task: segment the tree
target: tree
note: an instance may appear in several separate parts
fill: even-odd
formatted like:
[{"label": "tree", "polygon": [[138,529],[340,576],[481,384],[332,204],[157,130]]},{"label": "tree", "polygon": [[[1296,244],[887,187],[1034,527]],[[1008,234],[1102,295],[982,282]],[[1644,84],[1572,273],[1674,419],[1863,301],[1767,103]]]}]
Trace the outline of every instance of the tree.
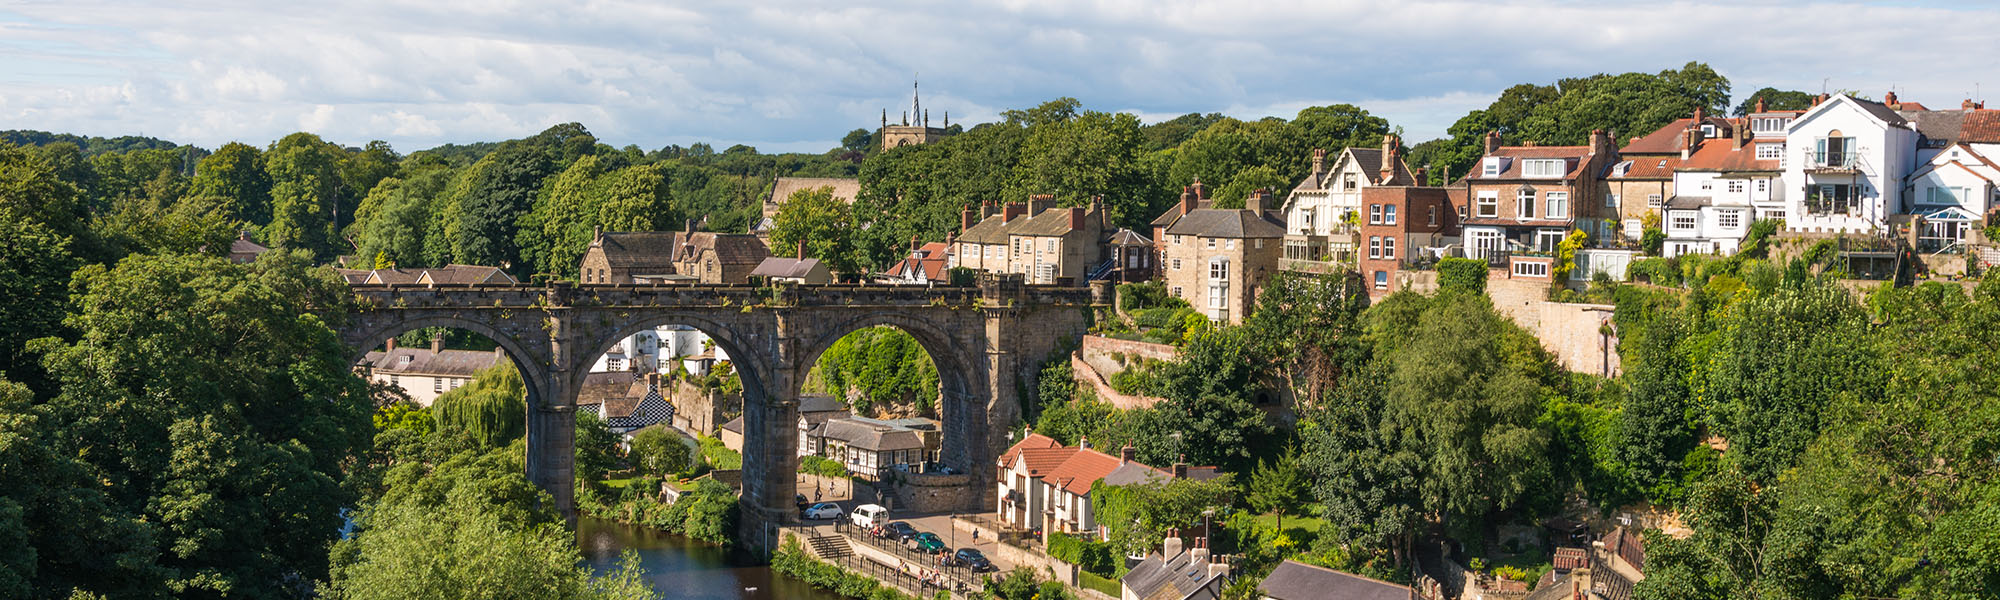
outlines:
[{"label": "tree", "polygon": [[307,250],[316,259],[327,259],[339,249],[334,244],[341,179],[338,171],[342,153],[340,149],[310,133],[294,133],[278,141],[264,157],[271,180],[272,212],[270,224],[266,231],[266,239],[274,247]]},{"label": "tree", "polygon": [[425,253],[431,223],[436,219],[434,201],[441,196],[453,173],[444,169],[425,169],[412,174],[407,178],[389,178],[378,183],[363,201],[356,217],[358,255],[366,257],[380,256],[393,266],[411,267],[434,265]]},{"label": "tree", "polygon": [[1651,487],[1676,481],[1685,456],[1696,443],[1694,423],[1688,421],[1693,409],[1691,394],[1687,388],[1691,367],[1687,362],[1687,355],[1679,346],[1687,334],[1682,318],[1674,313],[1656,319],[1635,336],[1623,339],[1627,369],[1624,380],[1631,391],[1621,413],[1621,461],[1629,467],[1636,484],[1642,487]]},{"label": "tree", "polygon": [[1219,207],[1241,207],[1248,192],[1261,187],[1286,186],[1303,178],[1309,166],[1309,143],[1299,128],[1281,119],[1246,122],[1228,119],[1204,129],[1177,148],[1167,183],[1176,188],[1199,180],[1219,192],[1213,195]]},{"label": "tree", "polygon": [[640,472],[651,475],[666,476],[689,472],[694,468],[691,450],[681,435],[666,428],[655,427],[642,430],[635,434],[630,445],[631,462]]},{"label": "tree", "polygon": [[1231,477],[1225,475],[1214,479],[1202,480],[1183,478],[1153,480],[1143,483],[1123,485],[1108,485],[1100,481],[1092,485],[1091,493],[1092,505],[1098,521],[1110,530],[1108,540],[1129,554],[1140,555],[1158,548],[1169,529],[1194,527],[1203,524],[1204,511],[1225,509],[1231,504]]},{"label": "tree", "polygon": [[348,297],[344,284],[329,271],[311,269],[300,254],[272,253],[252,266],[235,265],[219,258],[178,255],[129,257],[112,267],[88,266],[75,273],[73,312],[67,323],[77,334],[72,343],[44,344],[45,364],[62,391],[44,405],[66,455],[80,457],[119,512],[141,518],[153,528],[161,554],[153,564],[119,565],[125,569],[165,568],[167,579],[156,584],[183,593],[275,597],[283,595],[290,577],[323,578],[328,546],[340,527],[339,508],[351,505],[353,495],[340,485],[344,467],[368,449],[373,406],[365,383],[350,374],[350,356],[315,310],[339,310]]},{"label": "tree", "polygon": [[1257,308],[1246,323],[1256,347],[1255,354],[1276,362],[1278,373],[1288,381],[1295,397],[1307,404],[1316,403],[1335,386],[1346,371],[1363,360],[1365,349],[1360,341],[1359,317],[1368,304],[1368,297],[1357,272],[1322,275],[1281,272],[1272,278],[1258,298]]},{"label": "tree", "polygon": [[159,594],[166,574],[155,562],[159,552],[154,527],[138,516],[118,507],[92,478],[89,467],[59,444],[59,432],[43,410],[36,410],[28,388],[0,377],[0,528],[0,536],[9,542],[0,548],[0,595],[12,598],[65,597],[74,589],[95,591],[118,597],[139,597]]},{"label": "tree", "polygon": [[1023,199],[1035,194],[1053,194],[1059,206],[1085,206],[1095,198],[1104,199],[1115,221],[1135,225],[1150,219],[1142,192],[1148,183],[1139,164],[1139,152],[1143,143],[1138,119],[1133,114],[1086,111],[1073,117],[1040,123],[1030,128],[1004,192],[1005,197]]},{"label": "tree", "polygon": [[1154,453],[1159,446],[1141,447],[1140,460],[1154,464],[1187,461],[1193,464],[1218,466],[1229,472],[1246,471],[1253,462],[1252,448],[1271,434],[1272,428],[1265,414],[1251,402],[1258,388],[1248,330],[1238,327],[1227,327],[1191,334],[1191,339],[1181,347],[1179,359],[1163,368],[1160,391],[1166,399],[1154,407],[1165,430],[1179,433],[1169,455]]},{"label": "tree", "polygon": [[1811,108],[1815,96],[1801,91],[1782,91],[1768,86],[1755,91],[1736,105],[1733,112],[1735,116],[1742,117],[1753,111],[1760,99],[1764,101],[1764,109],[1768,111],[1781,111],[1804,110]]},{"label": "tree", "polygon": [[0,214],[0,321],[8,325],[0,328],[0,375],[19,381],[40,381],[39,369],[35,358],[25,350],[28,340],[60,334],[69,287],[70,274],[79,264],[70,252],[70,241],[40,224],[15,215]]},{"label": "tree", "polygon": [[1302,109],[1291,122],[1299,130],[1306,145],[1314,148],[1327,149],[1331,154],[1350,147],[1368,148],[1380,146],[1384,137],[1392,131],[1387,120],[1371,115],[1365,110],[1350,104],[1339,104],[1328,106],[1316,106]]},{"label": "tree", "polygon": [[1820,432],[1824,413],[1838,395],[1870,397],[1880,390],[1871,374],[1879,370],[1879,357],[1872,347],[1854,342],[1867,337],[1867,318],[1844,289],[1830,285],[1817,285],[1737,302],[1721,331],[1726,332],[1714,352],[1715,369],[1708,382],[1713,395],[1715,429],[1730,442],[1730,453],[1742,461],[1746,474],[1758,481],[1769,481],[1787,468]]},{"label": "tree", "polygon": [[527,406],[525,383],[512,360],[502,359],[496,364],[476,373],[471,383],[445,392],[433,402],[432,407],[440,435],[468,437],[481,446],[489,448],[502,446],[524,435]]},{"label": "tree", "polygon": [[189,191],[193,194],[226,198],[227,213],[230,218],[260,227],[269,223],[272,218],[272,183],[267,171],[263,152],[252,146],[233,142],[224,145],[215,152],[199,162]]},{"label": "tree", "polygon": [[862,271],[854,243],[855,221],[847,204],[833,197],[830,186],[797,191],[781,205],[773,219],[771,238],[774,249],[794,248],[803,242],[807,255],[826,262],[833,270],[843,274],[855,274]]},{"label": "tree", "polygon": [[1293,513],[1303,506],[1308,494],[1308,482],[1300,471],[1297,449],[1289,448],[1274,461],[1260,459],[1257,468],[1252,472],[1245,499],[1252,509],[1261,513]]},{"label": "tree", "polygon": [[77,186],[61,178],[55,165],[43,156],[10,146],[0,145],[0,218],[37,223],[58,235],[74,241],[88,238],[88,214]]},{"label": "tree", "polygon": [[615,468],[619,460],[620,437],[609,430],[603,419],[592,412],[578,411],[575,420],[575,474],[580,481],[594,484],[604,479],[607,473]]}]

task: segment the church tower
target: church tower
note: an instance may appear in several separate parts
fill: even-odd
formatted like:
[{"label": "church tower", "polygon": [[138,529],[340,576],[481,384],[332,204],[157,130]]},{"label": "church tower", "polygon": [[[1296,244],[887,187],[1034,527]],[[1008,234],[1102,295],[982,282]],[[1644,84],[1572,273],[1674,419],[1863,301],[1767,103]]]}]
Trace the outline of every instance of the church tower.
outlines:
[{"label": "church tower", "polygon": [[912,105],[909,110],[904,112],[900,124],[891,124],[885,108],[882,117],[882,126],[878,133],[884,151],[902,146],[926,144],[942,139],[949,124],[948,112],[944,113],[943,127],[930,127],[927,112],[922,108],[917,86],[917,82],[913,80]]}]

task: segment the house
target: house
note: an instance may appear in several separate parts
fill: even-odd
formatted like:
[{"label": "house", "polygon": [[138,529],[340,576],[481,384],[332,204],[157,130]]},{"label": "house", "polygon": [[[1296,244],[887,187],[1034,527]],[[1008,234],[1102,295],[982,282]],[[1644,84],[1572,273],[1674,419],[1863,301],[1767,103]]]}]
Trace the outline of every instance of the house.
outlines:
[{"label": "house", "polygon": [[814,258],[794,258],[768,257],[751,272],[751,277],[764,279],[770,282],[817,285],[833,283],[833,275],[821,260]]},{"label": "house", "polygon": [[1379,297],[1407,285],[1401,277],[1402,265],[1424,256],[1437,257],[1450,246],[1459,243],[1459,219],[1446,188],[1376,185],[1363,190],[1360,197],[1364,214],[1356,234],[1365,249],[1358,257],[1357,266],[1372,294]]},{"label": "house", "polygon": [[[1190,547],[1183,548],[1183,541],[1178,532],[1170,532],[1164,540],[1161,551],[1150,554],[1132,567],[1120,581],[1121,600],[1220,600],[1223,589],[1228,585],[1229,567],[1221,556],[1212,556],[1206,538],[1193,538],[1188,543]],[[1307,596],[1313,598],[1326,598],[1326,596]]]},{"label": "house", "polygon": [[941,446],[938,421],[919,418],[884,420],[848,416],[830,418],[807,432],[808,440],[819,456],[841,462],[852,473],[865,479],[880,480],[888,470],[901,466],[920,465],[928,461]]},{"label": "house", "polygon": [[1269,190],[1253,191],[1242,209],[1202,208],[1206,192],[1199,181],[1183,190],[1180,202],[1153,222],[1156,233],[1153,239],[1160,252],[1161,278],[1172,295],[1179,297],[1216,322],[1239,323],[1248,316],[1264,281],[1277,269],[1286,232],[1284,221],[1276,212],[1266,210],[1271,201]]},{"label": "house", "polygon": [[976,209],[969,207],[961,211],[961,232],[949,241],[951,248],[944,268],[965,267],[989,272],[1022,274],[1028,283],[1049,284],[1067,282],[1079,286],[1095,274],[1105,275],[1110,269],[1105,248],[1113,231],[1109,226],[1109,213],[1100,199],[1093,199],[1088,207],[1059,207],[1052,195],[1039,194],[1030,197],[1027,203],[987,204]]},{"label": "house", "polygon": [[[1784,150],[1785,219],[1788,230],[1819,233],[1884,232],[1892,215],[1899,214],[1903,206],[1903,179],[1915,166],[1919,134],[1914,123],[1883,103],[1857,99],[1845,94],[1822,95],[1811,108],[1793,120],[1786,132]],[[1884,100],[1896,103],[1892,94]]]},{"label": "house", "polygon": [[240,231],[238,238],[232,241],[227,258],[232,262],[239,263],[250,263],[255,262],[257,258],[271,249],[248,239],[247,232]]},{"label": "house", "polygon": [[920,285],[934,283],[941,285],[949,283],[947,273],[953,239],[948,238],[943,242],[921,243],[914,236],[911,241],[911,251],[904,259],[894,264],[880,275],[880,279],[893,284]]},{"label": "house", "polygon": [[820,427],[828,420],[847,417],[852,414],[836,399],[825,395],[801,395],[798,400],[797,412],[798,416],[797,428],[799,439],[797,449],[800,456],[824,456]]},{"label": "house", "polygon": [[1145,236],[1129,229],[1120,228],[1109,237],[1106,244],[1107,258],[1111,265],[1111,270],[1102,278],[1121,283],[1137,282],[1150,280],[1156,271],[1155,254],[1152,241]]},{"label": "house", "polygon": [[470,383],[477,373],[507,359],[503,350],[482,351],[442,349],[442,337],[435,337],[428,348],[399,347],[395,338],[387,340],[384,350],[368,352],[357,365],[371,381],[393,385],[404,391],[411,400],[422,406],[429,406],[443,393]]},{"label": "house", "polygon": [[596,232],[581,261],[579,270],[582,282],[588,284],[669,283],[745,284],[750,274],[770,253],[763,240],[751,234],[728,234],[694,231],[693,221],[689,221],[686,230],[679,232]]},{"label": "house", "polygon": [[626,434],[648,426],[671,423],[675,410],[673,406],[660,392],[659,374],[614,373],[588,373],[578,391],[576,410],[598,416],[613,433]]},{"label": "house", "polygon": [[[1468,205],[1462,206],[1465,255],[1502,265],[1514,253],[1550,255],[1571,230],[1581,229],[1603,240],[1606,232],[1603,223],[1615,213],[1602,209],[1603,178],[1619,156],[1604,130],[1594,130],[1587,146],[1501,146],[1498,132],[1488,132],[1482,159],[1457,185],[1463,188]],[[1546,270],[1546,261],[1521,266]]]},{"label": "house", "polygon": [[775,215],[785,202],[798,192],[824,188],[829,190],[833,198],[851,206],[859,195],[861,188],[858,178],[833,178],[779,177],[774,181],[771,194],[763,201],[761,216],[758,222],[752,226],[751,232],[768,242]]},{"label": "house", "polygon": [[1384,136],[1380,148],[1346,148],[1339,154],[1331,165],[1326,164],[1327,154],[1324,149],[1315,149],[1312,154],[1311,171],[1288,195],[1280,211],[1285,221],[1284,256],[1287,267],[1323,271],[1319,264],[1329,262],[1352,265],[1358,248],[1354,233],[1363,209],[1362,193],[1371,187],[1420,185],[1422,175],[1411,171],[1404,162],[1397,135]]},{"label": "house", "polygon": [[[1695,117],[1677,119],[1642,137],[1634,137],[1618,151],[1618,158],[1605,177],[1600,195],[1607,210],[1605,217],[1617,221],[1617,235],[1600,238],[1604,242],[1620,239],[1636,244],[1643,236],[1644,223],[1648,216],[1658,218],[1667,199],[1673,197],[1673,174],[1682,159],[1689,129],[1704,132],[1711,138],[1718,129],[1735,126],[1727,117],[1706,115],[1704,111],[1698,111]],[[1776,129],[1778,138],[1782,138],[1783,125]],[[1756,113],[1764,112],[1760,99]]]},{"label": "house", "polygon": [[1969,236],[1980,230],[2000,203],[2000,171],[2000,143],[1977,143],[1960,141],[1945,148],[1910,174],[1905,195],[1911,199],[1911,213],[1919,219],[1918,250],[1924,252],[1936,252],[1969,241]]},{"label": "house", "polygon": [[1588,573],[1589,591],[1593,597],[1602,600],[1631,600],[1633,587],[1645,578],[1644,572],[1645,552],[1643,539],[1634,531],[1626,527],[1618,527],[1594,544],[1589,557]]},{"label": "house", "polygon": [[1022,440],[1009,448],[999,459],[996,512],[1000,521],[1017,529],[1078,533],[1100,538],[1105,534],[1091,507],[1090,490],[1099,480],[1111,485],[1125,485],[1176,478],[1207,479],[1221,475],[1216,468],[1176,465],[1173,471],[1165,471],[1136,462],[1132,448],[1126,447],[1115,457],[1090,448],[1087,441],[1078,446],[1063,446],[1051,438],[1030,431]]},{"label": "house", "polygon": [[1257,587],[1265,600],[1411,600],[1419,596],[1412,588],[1340,571],[1302,563],[1287,559],[1276,567]]},{"label": "house", "polygon": [[371,270],[361,283],[377,285],[406,285],[479,284],[512,285],[519,282],[497,267],[451,264],[443,267],[402,269],[396,268]]},{"label": "house", "polygon": [[[1785,147],[1784,131],[1796,112],[1769,112],[1758,109],[1741,119],[1711,119],[1698,127],[1690,125],[1681,132],[1680,158],[1673,169],[1673,194],[1661,207],[1661,227],[1666,236],[1661,253],[1669,257],[1692,253],[1733,254],[1756,220],[1783,220],[1786,216],[1786,191],[1782,178]],[[1697,107],[1696,118],[1701,121],[1703,110]]]}]

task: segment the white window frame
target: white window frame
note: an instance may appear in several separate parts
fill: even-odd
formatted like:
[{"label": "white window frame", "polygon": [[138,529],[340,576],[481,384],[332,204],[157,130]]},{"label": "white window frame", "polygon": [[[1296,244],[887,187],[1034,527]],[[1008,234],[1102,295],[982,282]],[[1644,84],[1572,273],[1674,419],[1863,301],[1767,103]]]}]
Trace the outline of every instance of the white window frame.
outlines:
[{"label": "white window frame", "polygon": [[1374,272],[1375,276],[1374,289],[1387,289],[1389,281],[1388,272],[1379,270]]},{"label": "white window frame", "polygon": [[1669,216],[1669,225],[1671,231],[1695,231],[1698,227],[1698,215],[1688,214],[1692,211],[1673,211]]},{"label": "white window frame", "polygon": [[1516,218],[1522,220],[1536,219],[1538,199],[1532,190],[1523,190],[1517,192],[1517,213]]},{"label": "white window frame", "polygon": [[1381,258],[1382,237],[1378,236],[1369,236],[1369,242],[1368,258],[1373,259],[1377,259]]},{"label": "white window frame", "polygon": [[1481,218],[1498,218],[1498,192],[1492,190],[1478,191],[1475,198],[1475,216]]},{"label": "white window frame", "polygon": [[1513,263],[1513,274],[1517,276],[1532,277],[1549,277],[1548,263],[1525,261],[1517,261]]},{"label": "white window frame", "polygon": [[1742,216],[1740,211],[1728,210],[1716,212],[1717,227],[1724,229],[1736,229],[1741,227],[1741,222]]},{"label": "white window frame", "polygon": [[1620,194],[1606,194],[1604,207],[1609,208],[1619,208],[1620,204]]},{"label": "white window frame", "polygon": [[1396,258],[1396,247],[1395,243],[1396,239],[1394,236],[1385,236],[1381,238],[1382,240],[1382,254],[1381,258],[1387,260],[1392,260]]},{"label": "white window frame", "polygon": [[1384,205],[1383,211],[1384,225],[1397,225],[1397,206],[1393,204]]},{"label": "white window frame", "polygon": [[1521,170],[1523,178],[1560,178],[1565,172],[1566,161],[1562,159],[1524,159]]},{"label": "white window frame", "polygon": [[1483,160],[1482,173],[1482,177],[1495,177],[1499,175],[1502,159],[1498,157],[1488,157]]},{"label": "white window frame", "polygon": [[1662,205],[1663,199],[1663,194],[1647,194],[1647,206],[1652,207],[1658,207]]},{"label": "white window frame", "polygon": [[1544,196],[1546,201],[1545,218],[1553,220],[1569,219],[1569,193],[1565,191],[1548,191]]},{"label": "white window frame", "polygon": [[1369,218],[1368,223],[1372,225],[1379,225],[1383,223],[1383,206],[1379,204],[1370,204],[1368,208],[1369,210]]},{"label": "white window frame", "polygon": [[1785,145],[1782,143],[1758,143],[1755,158],[1760,160],[1779,159],[1783,158]]}]

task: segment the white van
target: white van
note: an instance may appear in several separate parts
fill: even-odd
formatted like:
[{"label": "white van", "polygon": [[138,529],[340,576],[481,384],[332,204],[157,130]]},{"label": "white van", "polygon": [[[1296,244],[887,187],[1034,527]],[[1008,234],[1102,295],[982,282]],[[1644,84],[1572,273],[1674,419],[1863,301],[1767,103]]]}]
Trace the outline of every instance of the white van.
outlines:
[{"label": "white van", "polygon": [[849,515],[851,521],[855,526],[865,529],[871,529],[878,525],[885,525],[888,520],[888,510],[884,507],[874,504],[864,504],[854,509]]}]

